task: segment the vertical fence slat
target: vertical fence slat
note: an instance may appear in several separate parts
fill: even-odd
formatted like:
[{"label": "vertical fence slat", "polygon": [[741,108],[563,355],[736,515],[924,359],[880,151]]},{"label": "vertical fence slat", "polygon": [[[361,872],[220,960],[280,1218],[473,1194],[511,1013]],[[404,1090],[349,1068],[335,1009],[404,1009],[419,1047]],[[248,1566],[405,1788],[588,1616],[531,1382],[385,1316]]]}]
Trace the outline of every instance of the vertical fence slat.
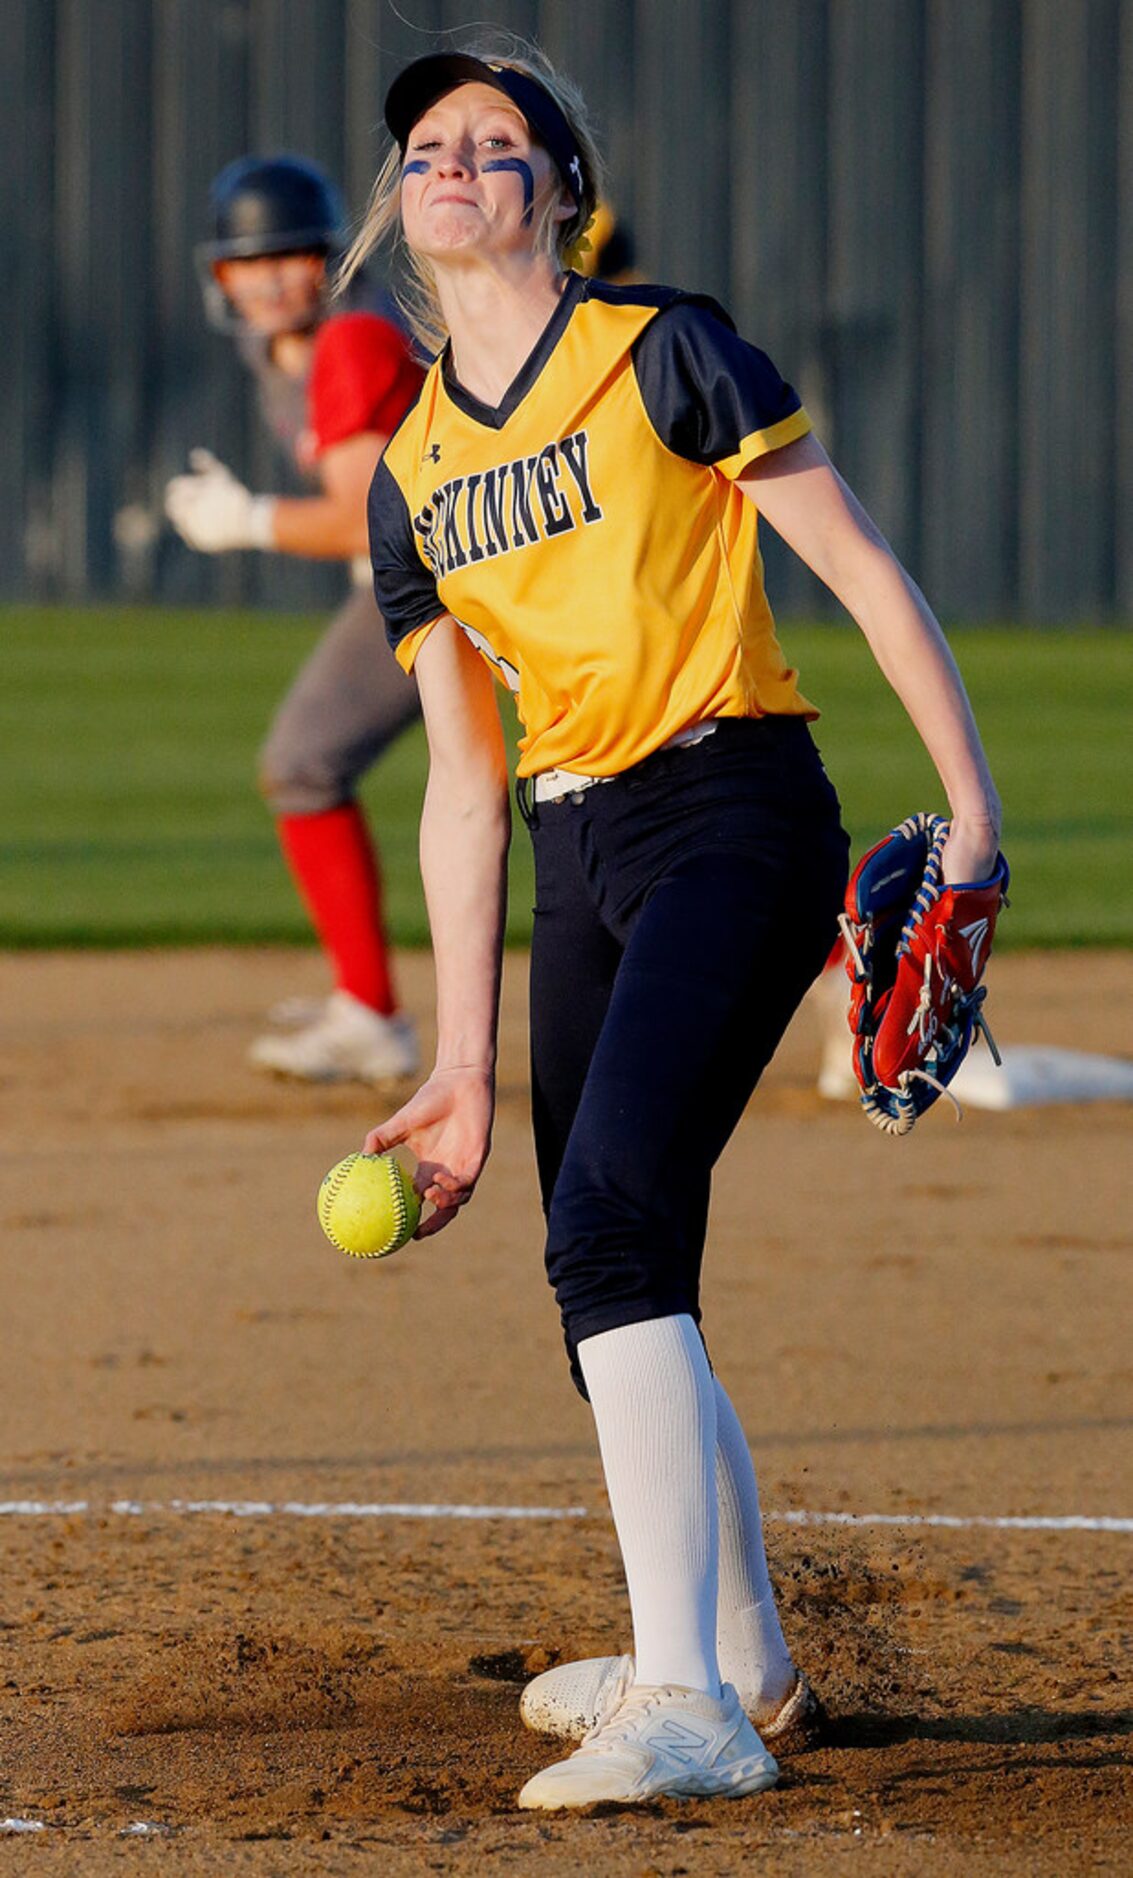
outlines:
[{"label": "vertical fence slat", "polygon": [[[827,217],[827,8],[825,0],[741,0],[734,14],[731,131],[734,174],[731,225],[731,310],[742,333],[769,353],[782,372],[799,390],[820,435],[827,435],[830,393],[825,328]],[[818,614],[828,609],[828,595],[800,561],[766,529],[762,530],[769,591],[776,609]]]},{"label": "vertical fence slat", "polygon": [[644,247],[659,276],[726,299],[729,286],[732,157],[729,149],[731,70],[728,9],[716,0],[686,0],[678,7],[662,7],[638,0],[634,56],[635,110],[639,172],[635,197]]},{"label": "vertical fence slat", "polygon": [[923,504],[922,554],[916,573],[942,615],[965,617],[1009,612],[1016,584],[1018,547],[1014,494],[1018,472],[1019,191],[1019,10],[1015,0],[930,0],[927,37],[925,202]]},{"label": "vertical fence slat", "polygon": [[60,7],[58,36],[56,177],[58,277],[57,367],[60,377],[57,432],[56,505],[61,590],[70,597],[113,591],[117,578],[114,519],[127,483],[130,461],[144,446],[141,391],[145,370],[145,299],[151,277],[149,183],[153,131],[147,89],[136,82],[150,66],[149,0],[120,0],[115,7],[95,9],[72,2]]},{"label": "vertical fence slat", "polygon": [[[162,0],[155,14],[154,112],[157,129],[152,196],[156,270],[152,291],[157,378],[155,421],[149,456],[148,487],[151,512],[158,517],[166,478],[184,468],[189,448],[203,444],[239,470],[246,470],[252,425],[248,385],[230,339],[206,327],[193,250],[209,233],[208,191],[218,170],[247,150],[248,103],[252,52],[247,4],[201,6],[198,0]],[[253,596],[252,571],[247,556],[202,556],[188,549],[167,529],[158,539],[156,577],[164,596],[184,605],[208,599],[234,604]]]},{"label": "vertical fence slat", "polygon": [[1118,0],[1083,0],[1071,7],[1054,0],[1027,0],[1024,10],[1022,321],[1020,415],[1022,446],[1019,594],[1030,616],[1097,615],[1112,602],[1114,564],[1114,432],[1116,276],[1115,126]]},{"label": "vertical fence slat", "polygon": [[1114,481],[1115,526],[1115,605],[1120,618],[1133,621],[1133,529],[1127,523],[1133,512],[1133,7],[1126,1],[1120,12],[1117,117],[1117,199],[1115,373],[1115,425],[1117,446]]},{"label": "vertical fence slat", "polygon": [[7,242],[11,258],[5,382],[6,421],[0,429],[0,484],[7,494],[0,517],[0,581],[3,590],[49,595],[56,570],[56,540],[51,511],[52,441],[55,407],[53,240],[54,208],[52,152],[53,122],[54,20],[52,10],[35,0],[14,0],[5,15],[6,55],[0,63],[0,162],[8,211]]},{"label": "vertical fence slat", "polygon": [[829,82],[829,197],[828,326],[831,436],[836,459],[902,557],[914,564],[919,560],[921,516],[918,465],[920,436],[922,89],[922,9],[903,0],[832,0],[830,11]]},{"label": "vertical fence slat", "polygon": [[280,149],[297,151],[321,163],[337,177],[342,174],[344,154],[342,101],[344,90],[344,52],[346,0],[305,0],[298,6],[291,0],[251,0],[253,64],[248,132],[251,146],[269,153]]},{"label": "vertical fence slat", "polygon": [[[345,167],[344,64],[347,0],[252,0],[249,115],[245,147],[266,155],[282,152],[296,153],[320,163],[340,185]],[[254,597],[272,606],[314,609],[334,603],[344,587],[342,570],[332,565],[269,555],[253,557],[249,571]],[[290,475],[282,475],[278,448],[260,424],[252,424],[247,455],[248,471],[257,488],[296,487]]]},{"label": "vertical fence slat", "polygon": [[633,76],[636,57],[633,9],[630,5],[565,7],[560,0],[543,0],[539,18],[539,41],[550,58],[582,90],[609,170],[609,194],[618,214],[625,219],[637,243],[641,268],[652,276],[658,268],[654,254],[642,248],[637,196],[643,182],[641,155],[633,107]]}]

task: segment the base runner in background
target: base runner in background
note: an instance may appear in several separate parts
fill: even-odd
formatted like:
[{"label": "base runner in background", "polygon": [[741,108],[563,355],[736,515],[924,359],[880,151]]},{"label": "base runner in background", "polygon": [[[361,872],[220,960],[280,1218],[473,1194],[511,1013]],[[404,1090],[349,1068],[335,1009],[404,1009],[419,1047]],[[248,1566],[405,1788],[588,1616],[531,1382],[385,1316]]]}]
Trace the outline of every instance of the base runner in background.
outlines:
[{"label": "base runner in background", "polygon": [[398,1006],[384,925],[378,856],[356,793],[360,778],[419,712],[417,688],[388,655],[382,618],[373,597],[366,538],[366,497],[371,478],[388,438],[417,394],[423,376],[398,325],[372,310],[328,310],[327,269],[342,243],[343,206],[334,185],[317,166],[296,156],[238,159],[212,185],[213,239],[197,253],[210,321],[232,334],[257,384],[262,415],[280,445],[312,484],[312,494],[296,497],[255,496],[205,449],[191,452],[191,473],[173,478],[166,491],[166,514],[188,545],[207,554],[253,548],[342,561],[352,569],[353,587],[279,707],[260,755],[260,787],[275,819],[281,847],[332,968],[335,989],[323,1004],[276,1008],[285,1028],[256,1040],[250,1058],[260,1068],[309,1080],[356,1079],[374,1082],[413,1074],[419,1064],[414,1026]]}]

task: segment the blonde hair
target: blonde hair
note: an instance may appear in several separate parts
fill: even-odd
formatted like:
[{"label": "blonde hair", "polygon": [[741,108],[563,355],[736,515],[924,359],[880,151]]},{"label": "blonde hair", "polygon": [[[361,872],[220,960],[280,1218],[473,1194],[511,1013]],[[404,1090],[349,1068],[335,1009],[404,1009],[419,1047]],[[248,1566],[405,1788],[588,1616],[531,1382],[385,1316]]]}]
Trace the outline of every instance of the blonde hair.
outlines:
[{"label": "blonde hair", "polygon": [[[448,339],[431,262],[411,251],[404,239],[400,215],[400,192],[403,155],[395,143],[386,155],[374,183],[362,224],[339,266],[334,292],[339,296],[368,259],[385,241],[390,241],[405,277],[395,288],[397,300],[418,343],[429,356],[436,354]],[[582,164],[584,203],[596,204],[602,187],[604,168],[580,91],[552,66],[536,44],[508,35],[505,51],[481,45],[465,45],[450,49],[519,71],[538,82],[558,104],[574,134]],[[558,202],[552,197],[543,210],[536,231],[536,251],[553,256],[562,267],[569,267],[586,244],[585,233],[592,219],[592,208],[584,206],[563,222],[554,218]]]}]

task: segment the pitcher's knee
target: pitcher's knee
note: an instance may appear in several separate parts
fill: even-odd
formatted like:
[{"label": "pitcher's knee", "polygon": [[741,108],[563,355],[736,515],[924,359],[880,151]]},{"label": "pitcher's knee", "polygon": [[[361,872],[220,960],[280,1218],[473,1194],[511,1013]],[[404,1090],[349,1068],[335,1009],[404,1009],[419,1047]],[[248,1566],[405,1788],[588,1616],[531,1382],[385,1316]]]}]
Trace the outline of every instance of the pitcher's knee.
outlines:
[{"label": "pitcher's knee", "polygon": [[570,1196],[551,1204],[545,1255],[547,1274],[555,1293],[569,1348],[584,1338],[627,1323],[688,1311],[697,1316],[702,1244],[671,1215],[666,1218],[646,1208],[591,1194],[584,1204],[573,1204]]}]

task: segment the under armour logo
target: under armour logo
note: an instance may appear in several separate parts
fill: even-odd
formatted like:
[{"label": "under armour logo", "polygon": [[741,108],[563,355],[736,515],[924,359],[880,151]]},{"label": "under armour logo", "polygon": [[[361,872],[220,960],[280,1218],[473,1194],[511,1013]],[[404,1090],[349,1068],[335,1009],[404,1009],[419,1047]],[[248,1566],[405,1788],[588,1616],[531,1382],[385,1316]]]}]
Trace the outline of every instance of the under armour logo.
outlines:
[{"label": "under armour logo", "polygon": [[425,449],[422,455],[421,462],[430,461],[434,463],[439,462],[441,455],[441,446],[437,443],[433,443]]},{"label": "under armour logo", "polygon": [[961,936],[967,941],[970,951],[972,971],[976,974],[980,967],[980,952],[988,935],[989,919],[983,917],[960,929]]}]

